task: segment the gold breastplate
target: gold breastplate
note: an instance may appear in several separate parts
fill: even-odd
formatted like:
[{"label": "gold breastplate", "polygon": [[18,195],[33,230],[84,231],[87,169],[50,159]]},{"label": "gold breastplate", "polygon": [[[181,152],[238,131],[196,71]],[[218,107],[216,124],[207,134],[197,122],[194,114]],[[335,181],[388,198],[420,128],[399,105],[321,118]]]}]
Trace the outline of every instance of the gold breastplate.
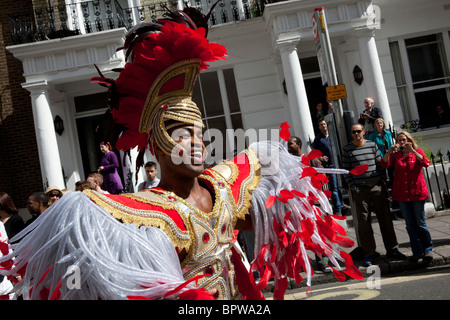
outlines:
[{"label": "gold breastplate", "polygon": [[199,178],[204,181],[214,189],[215,199],[213,209],[210,213],[206,213],[191,205],[171,192],[164,195],[178,210],[183,215],[183,219],[189,232],[191,243],[187,255],[181,263],[183,270],[183,275],[186,280],[198,275],[210,274],[198,280],[198,286],[208,290],[214,288],[218,290],[218,295],[217,299],[234,299],[238,298],[238,292],[235,283],[235,274],[233,265],[231,261],[231,249],[234,244],[233,239],[233,232],[236,221],[236,216],[232,213],[236,212],[236,206],[233,200],[229,186],[222,177],[218,175],[213,178],[204,174]]}]

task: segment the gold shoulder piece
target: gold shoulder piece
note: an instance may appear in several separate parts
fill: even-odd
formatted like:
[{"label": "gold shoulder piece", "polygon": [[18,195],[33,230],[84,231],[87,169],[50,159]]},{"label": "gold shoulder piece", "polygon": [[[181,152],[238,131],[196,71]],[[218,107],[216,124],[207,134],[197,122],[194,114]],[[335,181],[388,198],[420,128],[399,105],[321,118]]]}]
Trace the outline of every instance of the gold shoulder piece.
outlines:
[{"label": "gold shoulder piece", "polygon": [[238,178],[239,172],[237,165],[235,163],[227,161],[223,161],[223,162],[218,164],[211,169],[218,173],[225,179],[228,184],[233,184],[236,180]]}]

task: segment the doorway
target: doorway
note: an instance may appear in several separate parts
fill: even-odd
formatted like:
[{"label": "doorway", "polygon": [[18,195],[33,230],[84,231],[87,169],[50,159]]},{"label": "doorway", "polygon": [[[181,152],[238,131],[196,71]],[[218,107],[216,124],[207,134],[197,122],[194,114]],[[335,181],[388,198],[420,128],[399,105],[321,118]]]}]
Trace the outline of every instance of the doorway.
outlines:
[{"label": "doorway", "polygon": [[[305,88],[307,96],[310,111],[311,121],[312,121],[315,135],[316,135],[321,131],[319,131],[317,123],[319,119],[324,117],[328,112],[328,106],[327,101],[326,88],[322,85],[322,81],[320,76],[318,77],[310,78],[304,80]],[[321,112],[318,112],[317,108],[316,108],[318,104],[322,104],[322,108]]]},{"label": "doorway", "polygon": [[[111,133],[112,119],[111,115],[108,116],[103,113],[106,107],[106,102],[105,93],[75,97],[75,109],[78,114],[76,122],[78,137],[84,175],[80,174],[82,179],[86,179],[89,174],[96,172],[102,160],[103,154],[100,150],[100,142],[108,140],[113,148],[118,138],[118,133]],[[114,150],[119,160],[119,165],[118,172],[124,187],[125,183],[123,173],[123,166],[119,151]],[[80,116],[79,112],[86,114],[85,116]]]}]

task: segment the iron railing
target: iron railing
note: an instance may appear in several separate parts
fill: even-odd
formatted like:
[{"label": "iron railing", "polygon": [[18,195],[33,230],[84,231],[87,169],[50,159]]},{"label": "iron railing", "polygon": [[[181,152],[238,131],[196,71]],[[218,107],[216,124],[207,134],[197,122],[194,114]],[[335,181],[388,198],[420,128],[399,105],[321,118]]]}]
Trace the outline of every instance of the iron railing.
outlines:
[{"label": "iron railing", "polygon": [[[153,4],[128,8],[123,8],[117,0],[93,0],[78,3],[49,7],[40,7],[34,8],[33,12],[22,12],[9,15],[12,44],[19,44],[97,32],[124,27],[128,29],[141,22],[153,22],[166,16],[165,6],[176,6],[177,1],[157,2]],[[261,16],[267,0],[220,0],[210,16],[210,25],[214,25],[250,19]],[[209,11],[212,1],[204,0],[190,0],[190,6],[195,7],[205,13]]]},{"label": "iron railing", "polygon": [[439,128],[443,126],[447,126],[448,127],[450,123],[450,118],[445,120],[441,120],[437,119],[433,121],[423,121],[419,119],[409,121],[405,123],[400,126],[401,129],[405,129],[414,132],[416,132],[420,130],[429,129]]},{"label": "iron railing", "polygon": [[429,188],[430,199],[433,203],[437,211],[438,210],[442,210],[450,207],[450,195],[448,183],[448,177],[450,169],[450,151],[447,151],[447,160],[449,161],[444,161],[442,153],[439,151],[435,156],[432,152],[430,158],[431,164],[432,165],[424,169],[427,180],[428,190]]}]

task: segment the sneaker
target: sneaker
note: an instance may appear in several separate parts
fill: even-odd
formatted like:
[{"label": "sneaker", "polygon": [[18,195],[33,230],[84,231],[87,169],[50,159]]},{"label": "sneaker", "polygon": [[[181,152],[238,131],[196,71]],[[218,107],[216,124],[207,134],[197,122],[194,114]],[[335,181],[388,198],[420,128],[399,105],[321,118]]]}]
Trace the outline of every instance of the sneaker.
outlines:
[{"label": "sneaker", "polygon": [[433,259],[433,255],[430,253],[428,253],[426,254],[421,258],[427,263],[430,263]]},{"label": "sneaker", "polygon": [[332,271],[331,267],[330,267],[326,265],[322,265],[322,272],[325,273],[331,273]]},{"label": "sneaker", "polygon": [[400,252],[396,249],[394,249],[386,254],[386,257],[389,258],[397,260],[405,260],[407,258],[404,254]]},{"label": "sneaker", "polygon": [[372,257],[365,257],[363,260],[363,265],[364,267],[368,267],[372,265],[373,264],[373,260]]}]

